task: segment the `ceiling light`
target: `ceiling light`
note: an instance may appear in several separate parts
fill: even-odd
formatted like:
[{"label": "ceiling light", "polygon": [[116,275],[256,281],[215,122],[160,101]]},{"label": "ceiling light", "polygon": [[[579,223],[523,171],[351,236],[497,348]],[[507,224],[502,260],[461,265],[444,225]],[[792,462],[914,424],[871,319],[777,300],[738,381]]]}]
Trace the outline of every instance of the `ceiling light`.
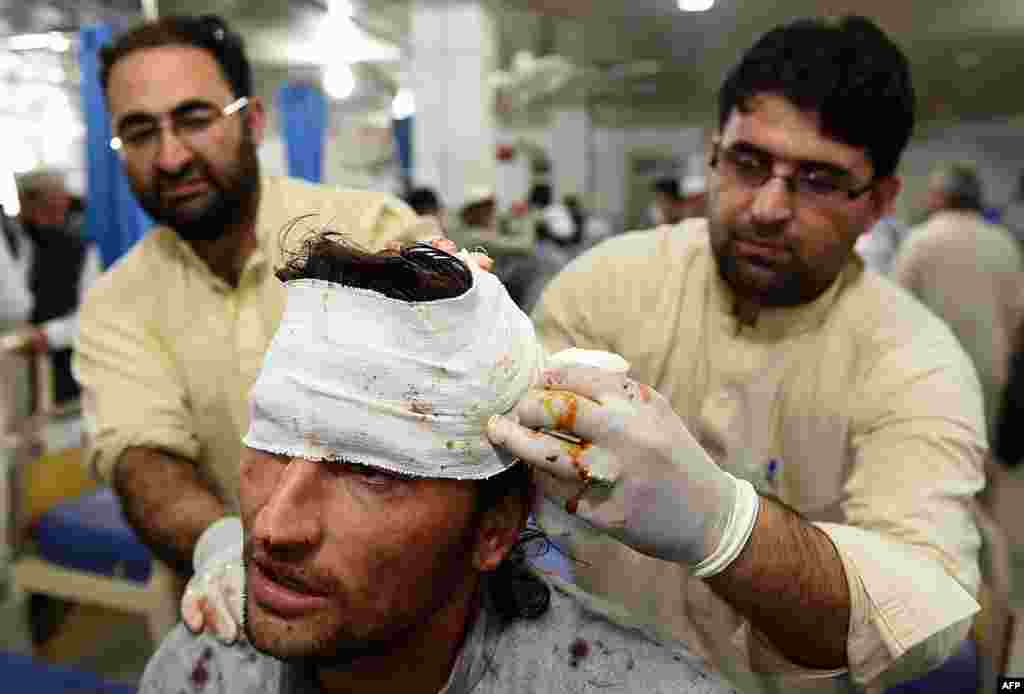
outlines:
[{"label": "ceiling light", "polygon": [[13,51],[46,50],[57,52],[67,52],[70,48],[70,40],[64,35],[54,32],[48,33],[24,34],[8,37],[8,48]]},{"label": "ceiling light", "polygon": [[339,100],[344,100],[351,96],[355,89],[356,84],[355,77],[351,65],[348,63],[340,62],[329,65],[325,71],[323,80],[324,88],[330,97]]},{"label": "ceiling light", "polygon": [[703,12],[711,9],[714,4],[714,0],[678,0],[678,6],[681,11],[692,12]]},{"label": "ceiling light", "polygon": [[403,120],[415,114],[415,102],[413,92],[409,89],[404,87],[399,89],[392,102],[392,115],[395,120]]}]

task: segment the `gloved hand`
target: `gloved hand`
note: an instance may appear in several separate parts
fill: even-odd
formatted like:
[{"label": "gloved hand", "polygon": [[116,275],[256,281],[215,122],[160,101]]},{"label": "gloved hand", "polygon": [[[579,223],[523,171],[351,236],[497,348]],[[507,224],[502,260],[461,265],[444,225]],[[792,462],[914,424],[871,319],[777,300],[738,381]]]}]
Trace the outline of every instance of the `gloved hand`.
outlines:
[{"label": "gloved hand", "polygon": [[[696,576],[707,577],[721,572],[738,556],[753,530],[760,501],[752,485],[731,475],[712,461],[662,395],[622,374],[587,366],[572,365],[546,369],[541,387],[528,392],[509,415],[493,417],[487,425],[490,440],[534,467],[536,481],[545,496],[595,527],[648,556],[689,565]],[[583,440],[578,443],[556,437],[562,431]],[[554,430],[556,436],[539,431]]]},{"label": "gloved hand", "polygon": [[209,628],[221,642],[229,645],[244,637],[242,627],[242,604],[245,579],[243,556],[243,534],[240,520],[236,517],[225,517],[208,527],[200,538],[193,555],[194,574],[188,583],[181,602],[181,613],[184,622],[193,633],[197,633]]}]

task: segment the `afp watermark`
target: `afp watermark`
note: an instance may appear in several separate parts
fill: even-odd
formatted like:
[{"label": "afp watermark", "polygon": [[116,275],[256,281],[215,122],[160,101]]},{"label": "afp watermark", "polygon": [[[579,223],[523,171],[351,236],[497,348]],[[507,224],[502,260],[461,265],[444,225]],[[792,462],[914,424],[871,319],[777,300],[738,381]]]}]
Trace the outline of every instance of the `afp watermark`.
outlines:
[{"label": "afp watermark", "polygon": [[1020,692],[1024,694],[1024,677],[999,677],[998,692]]}]

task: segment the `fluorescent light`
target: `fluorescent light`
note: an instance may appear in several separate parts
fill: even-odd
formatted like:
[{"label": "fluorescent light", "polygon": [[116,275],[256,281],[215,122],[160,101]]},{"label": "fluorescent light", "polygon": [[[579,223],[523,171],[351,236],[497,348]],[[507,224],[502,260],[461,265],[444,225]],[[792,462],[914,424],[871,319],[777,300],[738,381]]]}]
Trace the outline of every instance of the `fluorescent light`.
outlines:
[{"label": "fluorescent light", "polygon": [[415,102],[412,90],[403,87],[399,89],[392,102],[392,115],[395,120],[403,120],[415,114]]},{"label": "fluorescent light", "polygon": [[65,52],[70,49],[71,41],[65,36],[55,32],[48,33],[24,34],[8,37],[8,49],[15,51],[42,50],[50,50],[56,52]]},{"label": "fluorescent light", "polygon": [[688,12],[703,12],[711,9],[714,5],[714,0],[678,0],[678,6],[680,10]]},{"label": "fluorescent light", "polygon": [[340,100],[344,100],[351,96],[355,89],[356,83],[354,74],[350,63],[340,62],[329,65],[325,71],[323,80],[324,88],[330,97]]}]

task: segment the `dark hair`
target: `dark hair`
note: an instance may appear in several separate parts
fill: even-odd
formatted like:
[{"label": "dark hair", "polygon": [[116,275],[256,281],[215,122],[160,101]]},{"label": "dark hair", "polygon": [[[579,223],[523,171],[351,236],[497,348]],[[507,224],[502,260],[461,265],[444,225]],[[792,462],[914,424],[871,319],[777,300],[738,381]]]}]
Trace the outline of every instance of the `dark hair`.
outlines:
[{"label": "dark hair", "polygon": [[[459,258],[426,244],[417,244],[397,250],[387,250],[373,253],[355,246],[339,233],[327,230],[318,233],[305,240],[276,274],[280,280],[318,279],[375,291],[392,298],[413,302],[434,300],[460,296],[472,287],[472,272]],[[519,540],[502,563],[484,581],[490,606],[504,619],[537,618],[548,609],[551,589],[526,566],[526,545],[545,537],[538,530],[528,530],[522,532]],[[477,482],[478,492],[475,512],[478,518],[513,494],[519,496],[527,508],[532,495],[532,483],[529,470],[523,463],[516,463],[497,475]]]},{"label": "dark hair", "polygon": [[662,178],[655,181],[652,186],[652,190],[657,193],[661,193],[670,197],[674,200],[680,200],[681,197],[679,181],[675,178]]},{"label": "dark hair", "polygon": [[952,163],[939,166],[933,174],[939,177],[941,190],[946,195],[948,209],[982,212],[984,208],[982,186],[981,181],[974,166],[964,163]]},{"label": "dark hair", "polygon": [[864,149],[872,163],[877,177],[893,175],[913,128],[915,101],[908,62],[901,50],[871,20],[858,16],[847,16],[839,19],[801,19],[774,29],[763,35],[728,74],[719,91],[719,129],[724,127],[734,109],[747,111],[751,97],[761,94],[775,94],[783,97],[802,110],[819,113],[821,132],[846,144]]},{"label": "dark hair", "polygon": [[283,267],[277,270],[276,275],[281,281],[304,278],[325,280],[348,286],[376,291],[388,297],[412,302],[429,301],[460,296],[472,287],[472,274],[468,267],[456,257],[426,244],[417,244],[398,250],[388,250],[372,253],[360,248],[349,241],[340,233],[327,230],[318,233],[305,240],[297,251],[293,251]]},{"label": "dark hair", "polygon": [[100,80],[105,92],[108,86],[111,70],[118,61],[137,50],[170,46],[191,46],[208,51],[218,63],[236,98],[252,96],[252,70],[245,53],[244,42],[240,35],[230,29],[225,21],[217,15],[200,16],[170,15],[139,25],[122,35],[112,44],[101,50],[101,63]]},{"label": "dark hair", "polygon": [[405,197],[405,202],[419,215],[427,215],[434,214],[440,211],[441,206],[439,197],[433,189],[425,187],[419,187],[411,190]]},{"label": "dark hair", "polygon": [[536,184],[530,189],[528,200],[530,207],[537,207],[544,208],[552,204],[553,200],[553,193],[550,184]]}]

